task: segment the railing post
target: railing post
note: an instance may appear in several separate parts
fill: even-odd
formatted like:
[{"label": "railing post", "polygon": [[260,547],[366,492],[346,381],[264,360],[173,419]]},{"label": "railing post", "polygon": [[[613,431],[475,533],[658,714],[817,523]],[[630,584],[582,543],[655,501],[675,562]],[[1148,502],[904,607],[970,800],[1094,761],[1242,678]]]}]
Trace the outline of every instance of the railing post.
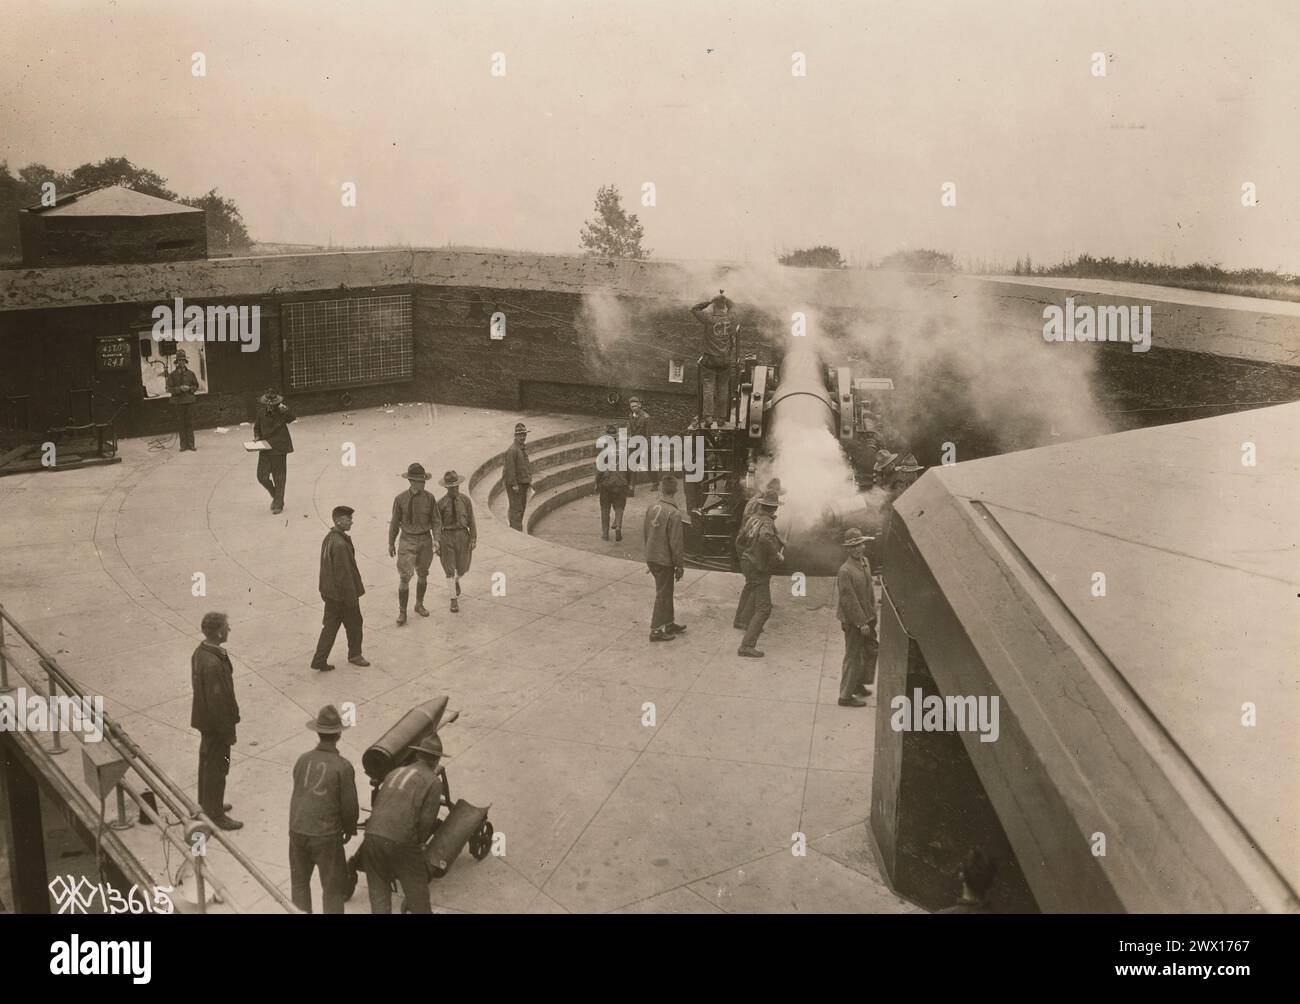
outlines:
[{"label": "railing post", "polygon": [[0,693],[8,693],[12,692],[14,688],[8,683],[7,666],[7,659],[4,648],[5,644],[5,619],[3,615],[0,615]]},{"label": "railing post", "polygon": [[47,687],[50,710],[49,717],[52,730],[52,747],[49,753],[56,755],[66,752],[62,744],[61,729],[61,716],[58,710],[60,706],[57,699],[57,681],[51,666],[44,664],[47,672],[48,687]]},{"label": "railing post", "polygon": [[[130,828],[134,824],[126,818],[125,791],[123,786],[120,782],[116,787],[117,809],[117,819],[109,824],[110,828],[117,830],[124,830]],[[140,817],[143,818],[142,812]]]}]

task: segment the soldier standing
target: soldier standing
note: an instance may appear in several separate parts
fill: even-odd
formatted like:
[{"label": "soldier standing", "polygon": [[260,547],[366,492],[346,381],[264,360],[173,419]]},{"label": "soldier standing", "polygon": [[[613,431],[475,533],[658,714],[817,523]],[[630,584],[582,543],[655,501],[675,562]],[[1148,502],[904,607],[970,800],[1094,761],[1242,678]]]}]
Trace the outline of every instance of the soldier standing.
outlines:
[{"label": "soldier standing", "polygon": [[702,404],[701,425],[717,429],[719,418],[724,424],[730,421],[730,391],[729,382],[733,351],[732,303],[720,289],[718,297],[699,303],[691,308],[693,314],[704,327],[704,351],[699,365],[702,387]]},{"label": "soldier standing", "polygon": [[440,549],[441,525],[437,500],[424,487],[431,478],[420,463],[412,463],[405,474],[409,487],[394,499],[389,530],[389,556],[396,557],[399,576],[399,614],[397,620],[399,626],[406,624],[410,577],[415,573],[417,577],[417,586],[415,612],[424,618],[430,615],[423,603],[427,587],[427,578],[433,556]]},{"label": "soldier standing", "polygon": [[174,369],[166,377],[166,387],[178,422],[179,451],[196,451],[193,428],[192,409],[195,402],[195,393],[199,388],[199,382],[196,375],[187,367],[187,353],[182,350],[176,352]]},{"label": "soldier standing", "polygon": [[191,726],[200,732],[198,798],[202,811],[222,830],[237,830],[244,825],[226,814],[233,807],[224,801],[226,781],[229,772],[231,748],[236,741],[236,725],[241,720],[233,683],[233,668],[228,654],[223,645],[231,632],[225,613],[208,612],[200,624],[205,639],[192,654],[192,705]]},{"label": "soldier standing", "polygon": [[287,425],[295,420],[295,416],[284,402],[282,396],[273,388],[267,390],[259,400],[259,409],[254,424],[254,438],[270,443],[270,449],[258,451],[257,479],[272,497],[271,512],[276,515],[283,511],[287,463],[287,454],[293,452],[293,443]]},{"label": "soldier standing", "polygon": [[363,668],[371,664],[362,656],[363,620],[359,602],[365,590],[355,559],[354,545],[347,532],[352,526],[354,509],[347,506],[337,506],[332,511],[333,526],[322,542],[320,559],[319,588],[324,604],[323,625],[311,666],[315,670],[328,671],[334,668],[327,660],[341,624],[345,628],[348,645],[348,662]]},{"label": "soldier standing", "polygon": [[[643,409],[641,400],[636,396],[629,398],[630,414],[627,424],[627,435],[630,442],[634,436],[643,436],[648,444],[650,440],[650,424],[651,416]],[[649,480],[649,475],[645,478],[639,477],[639,472],[628,471],[628,496],[634,494],[635,484],[640,480]]]},{"label": "soldier standing", "polygon": [[338,708],[328,704],[306,726],[318,736],[318,746],[298,758],[293,771],[293,789],[290,808],[290,864],[292,899],[295,906],[307,913],[312,913],[310,882],[314,869],[320,869],[323,910],[325,914],[343,914],[349,879],[343,844],[356,835],[359,811],[354,768],[338,751],[337,746],[344,727]]},{"label": "soldier standing", "polygon": [[509,525],[516,530],[523,532],[523,518],[527,502],[527,497],[531,482],[531,468],[525,445],[528,430],[522,422],[515,425],[513,442],[505,454],[503,480],[508,493],[509,503]]},{"label": "soldier standing", "polygon": [[431,914],[428,885],[429,879],[422,848],[436,828],[443,791],[443,780],[437,769],[443,750],[439,736],[433,733],[411,748],[417,752],[416,760],[389,773],[376,793],[362,848],[372,914],[390,914],[392,910],[391,882],[400,882],[408,913]]},{"label": "soldier standing", "polygon": [[848,554],[837,574],[838,616],[844,636],[845,646],[838,704],[847,707],[861,707],[866,705],[865,696],[870,693],[869,681],[873,679],[878,648],[875,607],[871,569],[864,547],[871,538],[856,528],[847,528],[842,542]]},{"label": "soldier standing", "polygon": [[745,580],[733,623],[734,628],[746,630],[737,654],[744,657],[761,658],[765,654],[755,646],[772,609],[770,586],[771,570],[783,556],[783,550],[773,521],[780,503],[778,493],[769,489],[759,499],[758,511],[743,525],[737,540],[737,546],[740,551],[740,564]]},{"label": "soldier standing", "polygon": [[684,574],[684,539],[681,514],[677,494],[677,479],[670,473],[661,478],[659,495],[647,508],[644,525],[645,560],[654,579],[656,592],[649,637],[650,642],[672,641],[687,628],[675,622],[674,597],[675,582],[681,580]]},{"label": "soldier standing", "polygon": [[477,531],[472,501],[459,490],[465,479],[452,470],[445,472],[442,484],[448,493],[436,503],[441,526],[440,559],[446,576],[450,601],[449,608],[452,613],[459,613],[458,598],[461,592],[460,580],[470,569],[472,554],[477,542]]},{"label": "soldier standing", "polygon": [[[603,540],[608,541],[611,527],[611,511],[613,516],[612,523],[616,541],[622,541],[622,522],[627,498],[630,493],[629,479],[630,473],[615,469],[606,471],[598,470],[595,476],[595,485],[599,498],[602,530],[601,535]],[[607,436],[617,437],[618,430],[616,426],[610,424],[605,431]]]}]

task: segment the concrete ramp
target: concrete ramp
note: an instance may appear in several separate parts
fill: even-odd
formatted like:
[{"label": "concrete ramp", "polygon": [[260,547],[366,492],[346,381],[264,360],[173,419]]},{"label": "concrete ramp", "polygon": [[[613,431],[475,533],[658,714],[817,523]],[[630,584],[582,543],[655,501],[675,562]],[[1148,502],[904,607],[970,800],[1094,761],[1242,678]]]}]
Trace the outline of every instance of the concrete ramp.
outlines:
[{"label": "concrete ramp", "polygon": [[[1296,911],[1300,871],[1300,404],[1114,435],[932,470],[898,500],[886,551],[872,825],[878,847],[897,890],[932,906],[951,885],[957,862],[972,844],[1004,849],[1001,881],[1013,890],[1023,878],[1038,908],[1054,911]],[[1000,699],[997,739],[983,742],[977,732],[898,731],[890,725],[892,699],[922,693]]]}]

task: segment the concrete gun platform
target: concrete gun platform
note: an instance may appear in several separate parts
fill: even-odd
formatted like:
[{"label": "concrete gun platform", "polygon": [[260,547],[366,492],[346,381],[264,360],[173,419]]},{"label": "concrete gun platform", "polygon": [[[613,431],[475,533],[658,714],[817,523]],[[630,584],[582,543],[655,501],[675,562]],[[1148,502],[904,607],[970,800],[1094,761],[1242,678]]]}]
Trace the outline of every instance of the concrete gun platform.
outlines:
[{"label": "concrete gun platform", "polygon": [[[458,614],[451,614],[437,560],[430,575],[429,616],[395,626],[397,575],[385,539],[390,508],[409,462],[468,475],[507,447],[516,413],[407,403],[352,413],[305,417],[296,422],[284,513],[274,517],[243,445],[249,429],[199,430],[195,454],[152,448],[149,439],[123,440],[119,466],[10,477],[0,487],[6,531],[0,544],[0,600],[183,786],[194,789],[199,737],[190,727],[189,659],[204,611],[226,611],[242,717],[226,795],[245,826],[234,839],[287,892],[287,822],[292,763],[316,741],[304,724],[324,703],[354,702],[358,717],[340,747],[357,768],[363,806],[370,800],[360,761],[362,751],[414,703],[445,692],[462,717],[443,732],[452,795],[487,805],[506,852],[475,863],[466,855],[430,889],[436,909],[469,912],[915,912],[884,885],[873,861],[866,826],[871,787],[873,712],[836,706],[842,645],[828,580],[809,580],[808,596],[797,598],[774,580],[775,611],[763,637],[764,661],[739,659],[731,619],[741,580],[732,574],[690,570],[678,588],[678,617],[690,631],[671,645],[650,645],[645,636],[654,592],[643,565],[516,534],[478,498],[479,541]],[[367,592],[362,602],[369,669],[349,666],[339,638],[331,674],[308,668],[323,609],[317,591],[318,548],[335,504],[355,506],[354,541]],[[268,895],[218,855],[212,862],[244,911],[277,909]],[[590,417],[527,414],[533,440],[591,426]],[[368,911],[363,875],[348,911]],[[356,467],[341,464],[344,443],[357,445]],[[807,836],[807,855],[792,854],[796,832]],[[492,596],[492,576],[503,573],[506,595]],[[205,576],[206,596],[194,596],[195,572]]]}]

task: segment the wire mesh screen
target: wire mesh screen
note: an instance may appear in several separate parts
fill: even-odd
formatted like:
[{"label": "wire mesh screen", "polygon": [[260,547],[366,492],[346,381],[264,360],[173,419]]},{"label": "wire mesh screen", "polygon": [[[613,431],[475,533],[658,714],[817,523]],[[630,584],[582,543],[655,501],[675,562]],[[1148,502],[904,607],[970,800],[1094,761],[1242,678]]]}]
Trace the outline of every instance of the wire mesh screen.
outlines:
[{"label": "wire mesh screen", "polygon": [[413,378],[413,336],[410,294],[402,294],[290,303],[283,305],[283,336],[290,389],[297,390],[329,388],[404,381]]}]

